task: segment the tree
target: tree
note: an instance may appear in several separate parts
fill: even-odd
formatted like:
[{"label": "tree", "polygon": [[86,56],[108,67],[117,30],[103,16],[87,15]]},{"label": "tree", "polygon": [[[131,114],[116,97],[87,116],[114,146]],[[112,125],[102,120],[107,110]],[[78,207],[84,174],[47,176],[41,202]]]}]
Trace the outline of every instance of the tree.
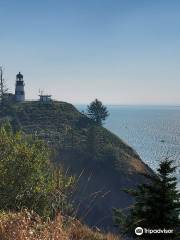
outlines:
[{"label": "tree", "polygon": [[[143,239],[177,239],[178,233],[178,228],[180,225],[180,194],[176,188],[177,182],[176,177],[172,176],[176,168],[172,166],[172,161],[166,159],[161,162],[158,170],[158,174],[153,176],[146,176],[150,182],[145,184],[139,185],[137,190],[124,190],[128,193],[135,198],[135,202],[132,208],[131,208],[128,216],[125,216],[120,209],[114,209],[116,224],[123,229],[124,233],[132,235],[134,238]],[[140,236],[136,236],[134,232],[136,227],[140,227],[148,229],[173,229],[174,233],[170,235],[168,234],[144,234]]]},{"label": "tree", "polygon": [[103,105],[102,102],[97,99],[94,100],[94,101],[90,103],[91,104],[87,106],[87,113],[88,117],[95,121],[98,125],[102,125],[103,123],[109,115],[108,111],[106,107],[106,106]]},{"label": "tree", "polygon": [[5,93],[7,93],[8,89],[6,86],[5,80],[3,76],[3,69],[4,68],[0,67],[0,101],[1,105],[2,105],[4,101],[3,102]]}]

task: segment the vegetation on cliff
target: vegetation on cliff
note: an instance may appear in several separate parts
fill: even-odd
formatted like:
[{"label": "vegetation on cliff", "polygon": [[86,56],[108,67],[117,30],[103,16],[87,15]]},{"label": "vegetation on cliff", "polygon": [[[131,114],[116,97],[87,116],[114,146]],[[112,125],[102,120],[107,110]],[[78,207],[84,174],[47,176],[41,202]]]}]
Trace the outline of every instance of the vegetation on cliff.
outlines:
[{"label": "vegetation on cliff", "polygon": [[[105,128],[99,126],[85,115],[79,112],[73,105],[62,102],[53,102],[49,104],[43,104],[39,102],[24,102],[26,103],[12,104],[8,105],[5,109],[0,109],[0,120],[8,119],[12,125],[14,130],[21,130],[25,133],[34,135],[46,141],[50,146],[57,147],[59,151],[63,152],[67,151],[68,152],[72,151],[75,153],[79,153],[81,159],[87,160],[91,154],[91,149],[89,149],[90,144],[97,148],[94,158],[100,162],[107,160],[105,156],[109,156],[113,155],[114,161],[110,158],[109,161],[110,164],[125,166],[127,171],[134,171],[145,172],[150,170],[140,159],[138,155],[131,147]],[[95,140],[92,132],[92,128],[95,128]],[[91,143],[93,139],[94,144]]]},{"label": "vegetation on cliff", "polygon": [[47,146],[42,140],[34,139],[30,136],[26,136],[20,132],[13,133],[10,125],[6,124],[5,126],[0,128],[0,210],[7,211],[19,211],[24,208],[34,211],[44,217],[51,217],[55,216],[56,212],[59,211],[64,214],[68,212],[71,208],[68,201],[68,195],[71,191],[74,181],[73,177],[64,176],[63,170],[55,168],[49,160],[49,151]]},{"label": "vegetation on cliff", "polygon": [[[93,230],[84,225],[74,217],[74,210],[70,193],[75,186],[75,178],[64,173],[59,166],[55,165],[54,161],[50,161],[50,150],[48,144],[52,147],[52,140],[46,143],[38,138],[37,133],[27,134],[22,131],[14,131],[7,119],[11,119],[7,116],[1,119],[3,123],[0,129],[0,209],[0,238],[3,240],[7,239],[20,240],[30,239],[34,240],[43,239],[60,239],[64,240],[68,239],[101,240],[116,240],[120,238],[111,234],[104,234],[97,229]],[[172,161],[165,160],[160,166],[158,175],[152,175],[150,171],[144,172],[140,172],[149,179],[149,183],[144,182],[138,185],[137,189],[126,190],[126,192],[135,197],[135,203],[127,216],[122,214],[119,209],[114,210],[117,223],[121,226],[124,232],[129,234],[136,238],[133,230],[138,226],[149,228],[170,228],[174,229],[178,227],[179,223],[179,211],[180,207],[179,200],[179,194],[176,188],[176,178],[171,176],[175,169],[172,165]],[[98,159],[99,150],[98,148],[99,144],[97,136],[100,126],[92,124],[86,140],[89,145],[86,146],[87,154],[89,150],[89,158],[97,165],[102,156]],[[117,157],[111,148],[103,157],[108,159],[101,162],[101,166],[106,165],[110,160],[111,164]],[[97,200],[95,192],[90,199],[92,203]],[[83,204],[90,202],[86,201],[77,207],[75,212],[80,208],[84,208]],[[83,192],[81,188],[77,195],[81,196]],[[175,233],[170,239],[176,239]],[[103,192],[103,198],[108,194]],[[90,209],[86,209],[86,216],[89,210]],[[145,234],[141,238],[146,239]],[[107,170],[112,172],[112,168]],[[110,203],[109,207],[114,207]],[[157,236],[152,235],[153,239]],[[96,207],[96,211],[100,210]],[[107,205],[107,198],[105,202]]]},{"label": "vegetation on cliff", "polygon": [[119,191],[120,187],[134,187],[139,183],[144,182],[144,178],[138,173],[152,173],[151,169],[143,163],[137,153],[131,147],[109,131],[98,124],[94,121],[78,111],[73,105],[62,102],[53,102],[48,104],[44,104],[39,102],[26,102],[22,103],[12,104],[7,105],[5,109],[0,109],[0,121],[9,120],[14,131],[20,130],[27,135],[44,140],[53,152],[53,157],[51,157],[51,162],[55,162],[58,165],[63,165],[65,169],[68,169],[68,174],[79,176],[78,185],[74,199],[77,210],[78,217],[90,225],[99,227],[107,230],[112,229],[114,225],[112,217],[112,207],[126,207],[132,203],[132,199]]},{"label": "vegetation on cliff", "polygon": [[71,216],[73,209],[69,197],[70,192],[74,185],[74,177],[70,177],[55,167],[49,160],[49,153],[47,145],[42,141],[30,136],[25,135],[21,132],[13,133],[10,125],[7,123],[2,127],[0,129],[0,240],[26,240],[47,240],[52,239],[71,240],[69,239],[77,240],[81,239],[88,240],[115,240],[120,239],[110,234],[104,234],[96,230],[92,230]]}]

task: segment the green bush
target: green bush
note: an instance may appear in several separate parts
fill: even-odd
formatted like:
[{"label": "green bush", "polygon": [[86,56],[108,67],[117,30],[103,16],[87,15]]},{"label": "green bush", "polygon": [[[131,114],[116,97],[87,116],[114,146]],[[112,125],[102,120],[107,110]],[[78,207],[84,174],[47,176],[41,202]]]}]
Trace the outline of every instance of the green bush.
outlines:
[{"label": "green bush", "polygon": [[[49,151],[47,146],[44,142],[25,135],[21,132],[13,133],[10,126],[7,123],[5,126],[0,128],[0,210],[19,210],[23,208],[27,208],[34,211],[43,216],[53,216],[56,211],[61,211],[62,205],[64,211],[67,199],[66,194],[72,186],[74,179],[75,178],[64,176],[62,171],[58,171],[58,176],[56,171],[49,160]],[[59,197],[63,195],[63,199]]]}]

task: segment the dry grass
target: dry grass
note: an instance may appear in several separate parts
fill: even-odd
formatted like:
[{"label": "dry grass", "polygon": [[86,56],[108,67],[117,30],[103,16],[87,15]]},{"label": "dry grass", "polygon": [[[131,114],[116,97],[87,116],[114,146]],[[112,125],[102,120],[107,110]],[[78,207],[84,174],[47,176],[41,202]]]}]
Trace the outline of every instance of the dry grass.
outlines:
[{"label": "dry grass", "polygon": [[29,213],[28,211],[24,211],[20,213],[0,213],[0,240],[120,240],[118,237],[111,234],[104,234],[93,230],[82,224],[78,220],[66,219],[59,214],[54,221],[43,221],[39,216],[34,213]]}]

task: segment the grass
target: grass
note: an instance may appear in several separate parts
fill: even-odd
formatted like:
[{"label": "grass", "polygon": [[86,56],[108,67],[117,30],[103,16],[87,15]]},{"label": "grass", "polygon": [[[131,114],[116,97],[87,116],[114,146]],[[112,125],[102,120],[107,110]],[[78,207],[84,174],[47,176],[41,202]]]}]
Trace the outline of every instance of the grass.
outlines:
[{"label": "grass", "polygon": [[[0,109],[0,126],[5,120],[9,120],[12,126],[15,131],[20,130],[27,134],[31,134],[36,140],[36,137],[44,140],[52,150],[52,154],[51,158],[57,165],[61,164],[70,171],[67,174],[79,176],[82,170],[85,170],[83,175],[79,182],[75,198],[79,204],[77,215],[88,221],[86,222],[104,229],[110,229],[109,226],[113,227],[112,214],[112,206],[117,207],[128,205],[131,200],[124,197],[124,193],[121,193],[120,189],[129,186],[133,186],[145,180],[140,178],[138,173],[148,173],[152,171],[142,162],[134,150],[115,135],[103,127],[98,126],[91,120],[77,110],[73,105],[63,102],[54,102],[50,104],[41,104],[38,102],[26,102],[24,103],[12,104],[4,109]],[[102,190],[102,197],[98,199],[95,204],[90,200],[87,204],[87,199],[95,192]],[[89,183],[85,190],[81,191],[82,188],[91,174],[93,180]],[[103,196],[107,192],[111,194]]]},{"label": "grass", "polygon": [[[5,109],[0,109],[0,122],[7,118],[11,123],[14,130],[21,130],[27,134],[33,134],[46,141],[54,149],[62,156],[66,155],[68,159],[72,161],[73,159],[78,157],[79,161],[94,160],[95,163],[99,162],[100,164],[105,162],[115,170],[115,169],[120,173],[129,171],[130,172],[147,172],[148,169],[144,166],[136,152],[126,143],[106,129],[102,127],[96,127],[96,133],[92,137],[92,129],[95,125],[94,122],[81,113],[71,104],[63,102],[53,102],[50,104],[41,104],[38,102],[29,102],[7,105]],[[95,145],[96,149],[92,152],[91,145]],[[60,159],[64,161],[66,159]],[[80,166],[82,170],[84,168]]]},{"label": "grass", "polygon": [[102,233],[96,229],[94,230],[84,225],[79,221],[74,219],[66,218],[62,217],[59,213],[53,221],[45,221],[36,214],[32,212],[31,213],[26,210],[23,211],[18,213],[10,213],[12,212],[6,213],[4,212],[0,214],[0,239],[3,240],[120,240],[120,238],[110,233],[108,234]]}]

